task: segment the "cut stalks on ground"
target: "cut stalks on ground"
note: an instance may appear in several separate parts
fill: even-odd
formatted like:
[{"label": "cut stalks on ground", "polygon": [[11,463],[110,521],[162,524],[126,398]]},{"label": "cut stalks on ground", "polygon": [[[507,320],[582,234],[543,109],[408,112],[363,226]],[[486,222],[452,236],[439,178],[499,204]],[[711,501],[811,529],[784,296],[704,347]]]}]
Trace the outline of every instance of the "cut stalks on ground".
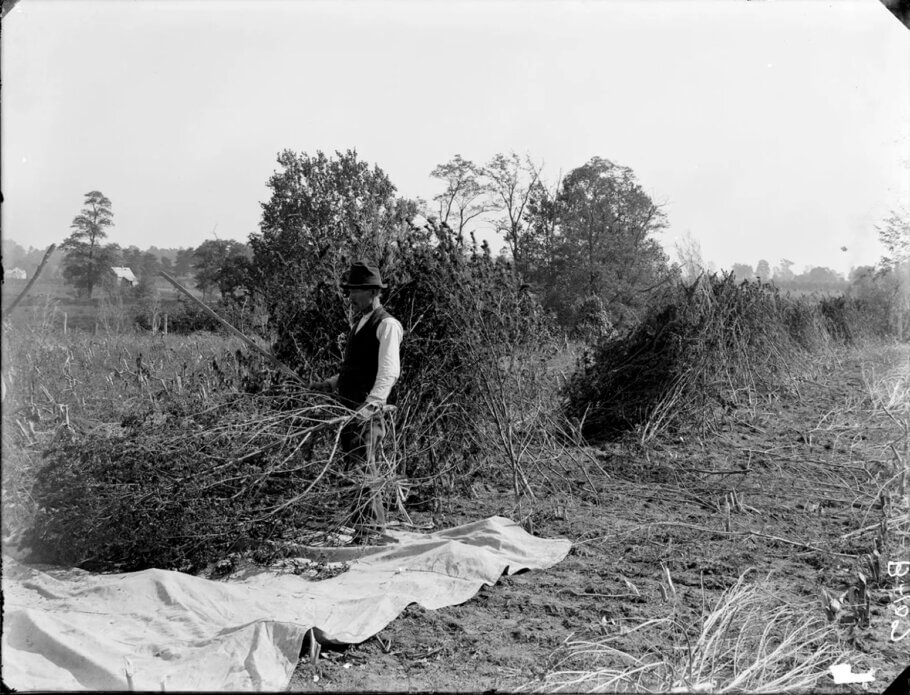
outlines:
[{"label": "cut stalks on ground", "polygon": [[734,586],[725,591],[713,607],[688,626],[677,616],[650,620],[600,639],[568,641],[564,648],[568,652],[543,680],[527,685],[525,689],[555,692],[738,692],[769,693],[805,691],[816,687],[827,674],[829,666],[846,658],[847,652],[836,629],[825,620],[816,603],[782,596],[766,582],[755,585],[747,583],[744,573]]}]

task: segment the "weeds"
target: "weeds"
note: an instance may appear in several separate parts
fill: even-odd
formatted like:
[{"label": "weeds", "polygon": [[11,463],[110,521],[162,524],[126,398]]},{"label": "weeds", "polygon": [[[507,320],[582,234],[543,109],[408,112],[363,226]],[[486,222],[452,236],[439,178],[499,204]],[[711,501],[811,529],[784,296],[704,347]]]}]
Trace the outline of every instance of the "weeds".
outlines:
[{"label": "weeds", "polygon": [[[564,647],[565,656],[541,682],[530,684],[526,688],[556,692],[739,692],[772,693],[811,689],[826,675],[829,666],[842,660],[847,652],[836,629],[825,621],[816,606],[774,592],[764,584],[748,584],[744,573],[733,586],[725,591],[714,605],[691,621],[675,616],[649,620],[598,640],[570,640]],[[632,653],[624,644],[650,645],[642,652]]]}]

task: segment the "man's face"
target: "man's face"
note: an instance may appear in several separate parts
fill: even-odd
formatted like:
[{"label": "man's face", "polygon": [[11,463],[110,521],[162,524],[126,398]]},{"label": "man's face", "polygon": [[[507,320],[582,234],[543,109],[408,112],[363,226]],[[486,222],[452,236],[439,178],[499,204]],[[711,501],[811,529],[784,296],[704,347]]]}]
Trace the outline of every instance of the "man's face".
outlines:
[{"label": "man's face", "polygon": [[374,294],[374,290],[370,289],[349,289],[349,301],[352,307],[357,311],[361,313],[365,312],[371,307]]}]

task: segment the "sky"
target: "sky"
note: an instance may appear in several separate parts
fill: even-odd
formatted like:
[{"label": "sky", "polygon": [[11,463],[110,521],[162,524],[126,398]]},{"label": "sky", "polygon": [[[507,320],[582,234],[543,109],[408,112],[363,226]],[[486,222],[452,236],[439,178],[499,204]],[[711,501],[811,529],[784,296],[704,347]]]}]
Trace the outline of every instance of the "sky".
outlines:
[{"label": "sky", "polygon": [[[21,0],[2,24],[0,154],[3,238],[40,248],[65,239],[88,191],[101,190],[112,202],[115,223],[108,240],[124,246],[188,247],[212,238],[245,240],[256,231],[278,153],[285,148],[310,154],[356,149],[361,158],[384,169],[403,196],[431,200],[444,186],[428,173],[457,154],[482,164],[500,152],[531,156],[551,182],[596,156],[633,169],[641,185],[664,209],[670,225],[659,237],[668,253],[684,236],[697,240],[705,261],[726,269],[736,262],[793,260],[795,270],[824,265],[845,274],[853,266],[875,263],[882,253],[874,228],[891,210],[910,203],[910,32],[876,0],[553,0],[330,0]],[[478,229],[478,236],[495,242],[491,230]]]}]

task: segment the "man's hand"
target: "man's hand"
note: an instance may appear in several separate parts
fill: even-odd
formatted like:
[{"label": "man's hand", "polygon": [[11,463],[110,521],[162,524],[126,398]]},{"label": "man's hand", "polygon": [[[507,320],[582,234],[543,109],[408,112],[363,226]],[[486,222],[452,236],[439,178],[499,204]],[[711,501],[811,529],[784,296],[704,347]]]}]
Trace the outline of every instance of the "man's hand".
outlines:
[{"label": "man's hand", "polygon": [[361,421],[367,421],[371,419],[373,415],[377,413],[382,408],[379,404],[372,402],[367,402],[358,409],[355,414]]},{"label": "man's hand", "polygon": [[314,382],[311,382],[305,386],[307,390],[316,392],[321,393],[331,393],[332,389],[331,384],[327,381],[318,381]]}]

